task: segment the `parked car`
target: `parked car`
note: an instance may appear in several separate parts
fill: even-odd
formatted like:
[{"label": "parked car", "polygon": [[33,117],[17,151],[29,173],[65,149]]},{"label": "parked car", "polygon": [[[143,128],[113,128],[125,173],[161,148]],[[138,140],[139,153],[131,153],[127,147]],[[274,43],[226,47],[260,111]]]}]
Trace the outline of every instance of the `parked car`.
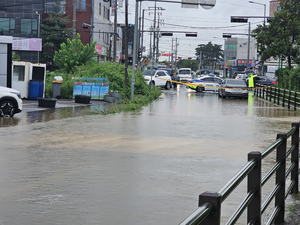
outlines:
[{"label": "parked car", "polygon": [[[254,85],[258,84],[270,86],[271,85],[277,85],[277,83],[276,79],[271,78],[266,76],[257,76],[255,77],[254,78]],[[248,83],[248,78],[246,81],[247,85]]]},{"label": "parked car", "polygon": [[180,81],[189,81],[187,80],[192,79],[192,70],[189,68],[182,68],[178,70],[178,75],[180,79]]},{"label": "parked car", "polygon": [[247,74],[236,74],[238,75],[234,78],[237,79],[241,79],[245,81],[247,80],[248,76]]},{"label": "parked car", "polygon": [[224,98],[232,96],[233,97],[237,97],[248,98],[248,92],[247,85],[244,81],[240,79],[226,78],[222,83],[219,88],[218,93],[219,97],[223,97]]},{"label": "parked car", "polygon": [[217,91],[219,87],[223,80],[221,78],[214,76],[206,75],[196,79],[190,80],[186,87],[190,89],[196,90],[197,92],[210,91]]},{"label": "parked car", "polygon": [[170,89],[172,85],[171,78],[167,71],[161,70],[145,70],[143,73],[143,75],[147,83],[150,85],[161,87],[163,87],[166,89]]},{"label": "parked car", "polygon": [[168,72],[168,73],[171,77],[172,81],[176,81],[177,82],[172,82],[173,87],[176,88],[178,83],[176,83],[180,81],[180,77],[178,76],[174,76],[174,73],[172,69],[170,68],[158,68],[158,70],[164,70]]},{"label": "parked car", "polygon": [[235,71],[232,77],[235,78],[237,78],[235,77],[239,74],[242,74],[244,72],[242,71]]},{"label": "parked car", "polygon": [[3,117],[12,117],[13,115],[22,111],[22,101],[20,92],[14,89],[9,88],[0,86],[0,116]]}]

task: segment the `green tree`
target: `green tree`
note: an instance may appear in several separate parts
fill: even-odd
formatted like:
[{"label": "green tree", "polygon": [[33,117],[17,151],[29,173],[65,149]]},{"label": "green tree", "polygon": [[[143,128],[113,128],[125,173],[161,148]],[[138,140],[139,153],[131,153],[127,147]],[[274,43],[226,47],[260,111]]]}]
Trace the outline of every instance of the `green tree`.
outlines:
[{"label": "green tree", "polygon": [[180,59],[177,63],[177,67],[180,68],[191,68],[192,71],[197,71],[199,68],[199,61],[195,60],[185,59],[181,60]]},{"label": "green tree", "polygon": [[62,48],[58,51],[60,52],[55,52],[54,59],[54,61],[58,67],[62,70],[66,71],[68,73],[72,72],[72,73],[76,70],[78,66],[83,65],[93,60],[93,59],[97,54],[95,50],[96,41],[93,42],[91,46],[88,44],[84,46],[81,41],[80,38],[80,34],[77,34],[77,38],[72,40],[68,39],[67,38],[67,43],[63,43],[59,46]]},{"label": "green tree", "polygon": [[18,55],[13,51],[12,54],[12,61],[20,61],[20,56]]},{"label": "green tree", "polygon": [[211,67],[215,68],[216,63],[223,60],[223,50],[221,49],[221,45],[214,44],[214,45],[210,42],[207,43],[209,44],[200,44],[196,49],[196,54],[198,63],[200,60],[200,55],[202,55],[201,60],[201,65],[205,67]]},{"label": "green tree", "polygon": [[287,60],[289,69],[291,68],[293,63],[299,63],[300,30],[300,4],[299,0],[280,0],[281,11],[274,12],[274,19],[273,17],[268,25],[258,25],[257,28],[252,31],[252,35],[257,39],[257,42],[262,44],[262,49],[261,47],[263,61],[271,57],[277,58],[282,57],[282,60]]},{"label": "green tree", "polygon": [[61,43],[65,43],[67,42],[67,38],[71,35],[72,29],[70,28],[66,28],[66,25],[70,23],[70,21],[67,16],[66,16],[62,13],[51,13],[41,22],[41,37],[43,41],[43,50],[42,57],[41,61],[45,63],[50,62],[51,62],[52,67],[52,71],[54,69],[53,56],[54,58],[55,51],[59,50],[60,48]]}]

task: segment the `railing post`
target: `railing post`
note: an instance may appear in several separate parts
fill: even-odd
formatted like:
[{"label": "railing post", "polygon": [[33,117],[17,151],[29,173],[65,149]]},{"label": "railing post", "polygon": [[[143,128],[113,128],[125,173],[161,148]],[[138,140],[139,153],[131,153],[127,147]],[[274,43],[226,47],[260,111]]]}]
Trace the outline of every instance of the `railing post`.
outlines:
[{"label": "railing post", "polygon": [[292,136],[291,144],[296,146],[295,147],[294,151],[291,154],[291,163],[295,163],[295,166],[291,172],[291,180],[295,180],[295,184],[291,191],[291,193],[296,194],[298,193],[299,175],[298,177],[299,165],[299,122],[293,122],[292,125],[292,127],[298,127]]},{"label": "railing post", "polygon": [[291,90],[289,90],[288,103],[288,109],[290,109],[290,105],[291,97]]},{"label": "railing post", "polygon": [[285,101],[285,88],[283,91],[282,105],[282,107],[284,107]]},{"label": "railing post", "polygon": [[200,224],[203,225],[220,225],[221,217],[221,196],[219,193],[215,192],[205,192],[199,195],[199,205],[197,206],[201,206],[201,205],[206,202],[210,202],[213,206],[213,213],[212,213]]},{"label": "railing post", "polygon": [[262,158],[261,156],[261,152],[250,152],[248,155],[248,161],[250,161],[255,158],[256,164],[255,166],[248,175],[248,194],[251,190],[255,189],[255,195],[254,197],[248,206],[247,211],[247,223],[249,223],[254,220],[256,225],[261,225],[261,162]]},{"label": "railing post", "polygon": [[277,147],[276,156],[276,161],[281,163],[280,167],[277,169],[276,174],[276,185],[282,185],[275,196],[275,208],[279,205],[280,205],[280,209],[275,219],[275,224],[280,224],[284,222],[285,202],[285,182],[286,162],[286,152],[287,134],[285,133],[278,133],[277,135],[277,139],[281,138],[284,141]]},{"label": "railing post", "polygon": [[277,93],[277,105],[279,105],[280,99],[280,88],[276,89],[278,90]]},{"label": "railing post", "polygon": [[297,99],[297,92],[295,90],[294,99],[294,111],[296,111]]},{"label": "railing post", "polygon": [[261,91],[262,89],[260,87],[259,92],[259,96],[261,99]]},{"label": "railing post", "polygon": [[271,103],[271,98],[272,88],[273,90],[272,86],[270,86],[269,91],[269,100]]},{"label": "railing post", "polygon": [[273,101],[275,105],[276,103],[276,90],[277,88],[275,86],[274,90],[275,88],[274,93],[274,100]]}]

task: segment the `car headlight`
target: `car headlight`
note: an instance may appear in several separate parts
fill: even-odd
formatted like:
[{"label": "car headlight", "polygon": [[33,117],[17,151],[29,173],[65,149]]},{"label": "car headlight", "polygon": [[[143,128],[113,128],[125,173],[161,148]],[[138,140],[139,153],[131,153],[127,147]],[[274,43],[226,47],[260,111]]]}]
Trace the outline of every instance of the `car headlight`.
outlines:
[{"label": "car headlight", "polygon": [[18,92],[10,92],[13,94],[17,95],[19,98],[20,100],[21,98],[21,94]]}]

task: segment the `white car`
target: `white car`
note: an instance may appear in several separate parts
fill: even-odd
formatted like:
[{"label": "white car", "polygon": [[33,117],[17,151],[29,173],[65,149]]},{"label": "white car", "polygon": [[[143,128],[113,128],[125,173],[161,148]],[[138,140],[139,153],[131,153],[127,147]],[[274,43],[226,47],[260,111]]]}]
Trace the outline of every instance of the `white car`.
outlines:
[{"label": "white car", "polygon": [[3,117],[10,117],[17,113],[21,112],[22,110],[22,101],[20,92],[14,89],[9,88],[1,86],[0,87],[0,116]]},{"label": "white car", "polygon": [[186,87],[198,91],[196,92],[211,91],[218,91],[218,86],[219,88],[222,82],[224,80],[214,75],[213,76],[209,75],[206,75],[196,79],[190,80]]},{"label": "white car", "polygon": [[168,73],[167,71],[161,70],[145,70],[143,73],[143,75],[147,83],[150,85],[161,87],[163,87],[166,89],[170,89],[172,86],[172,81],[171,77]]},{"label": "white car", "polygon": [[187,80],[192,79],[192,70],[189,68],[180,68],[178,71],[178,76],[180,77],[180,81],[189,81]]}]

